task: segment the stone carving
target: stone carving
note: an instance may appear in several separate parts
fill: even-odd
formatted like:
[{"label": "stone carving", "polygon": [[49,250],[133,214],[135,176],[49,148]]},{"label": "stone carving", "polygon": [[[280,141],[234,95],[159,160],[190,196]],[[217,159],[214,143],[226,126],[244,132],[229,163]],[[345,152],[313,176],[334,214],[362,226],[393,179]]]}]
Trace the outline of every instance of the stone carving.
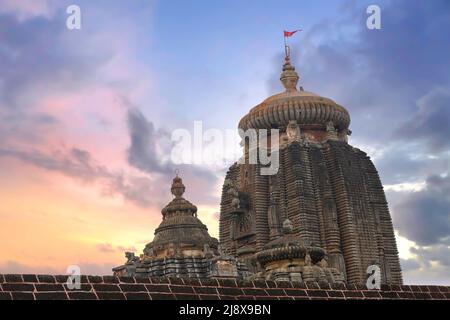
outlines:
[{"label": "stone carving", "polygon": [[296,120],[290,120],[287,126],[286,131],[287,136],[288,140],[289,143],[295,141],[299,142],[301,139],[301,135],[300,128]]},{"label": "stone carving", "polygon": [[131,264],[139,260],[139,257],[136,257],[134,252],[125,252],[125,256],[127,260],[126,264]]},{"label": "stone carving", "polygon": [[245,264],[240,263],[234,256],[221,256],[218,250],[218,240],[209,236],[206,226],[197,218],[197,207],[182,197],[186,189],[178,174],[173,180],[171,189],[174,199],[162,210],[163,220],[155,232],[155,236],[152,242],[148,243],[141,258],[137,257],[131,252],[126,253],[127,262],[123,265],[113,269],[115,275],[140,276],[169,276],[203,278],[214,276],[227,276],[239,278],[247,276],[248,270]]},{"label": "stone carving", "polygon": [[[383,284],[402,284],[402,276],[391,218],[382,185],[375,167],[369,157],[362,151],[349,145],[347,139],[349,133],[350,115],[346,109],[329,99],[304,90],[296,91],[298,75],[288,59],[284,64],[281,78],[285,91],[274,95],[253,108],[239,121],[239,129],[269,129],[275,126],[286,128],[286,134],[280,136],[279,165],[276,190],[271,187],[272,179],[259,174],[256,166],[233,164],[226,177],[245,187],[251,206],[249,212],[254,222],[255,233],[246,239],[246,252],[252,249],[259,254],[268,244],[287,237],[278,233],[276,220],[289,219],[294,227],[293,233],[304,248],[309,248],[301,260],[306,268],[294,270],[287,266],[274,266],[279,270],[270,276],[285,278],[300,273],[302,280],[324,278],[329,280],[345,278],[348,283],[362,283],[365,279],[365,268],[373,261],[379,261]],[[221,205],[220,242],[239,258],[241,244],[229,238],[230,230],[227,218],[233,210],[232,201],[224,189]],[[320,255],[321,249],[326,253],[318,262],[312,253]],[[267,275],[268,270],[261,266],[258,271]]]}]

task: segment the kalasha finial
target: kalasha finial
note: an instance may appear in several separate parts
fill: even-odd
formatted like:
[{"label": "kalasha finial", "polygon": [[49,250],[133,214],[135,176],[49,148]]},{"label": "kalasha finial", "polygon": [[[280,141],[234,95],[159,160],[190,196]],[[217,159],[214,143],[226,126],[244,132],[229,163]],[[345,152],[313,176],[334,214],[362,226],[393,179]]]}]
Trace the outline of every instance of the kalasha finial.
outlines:
[{"label": "kalasha finial", "polygon": [[280,78],[281,81],[287,92],[288,91],[297,91],[297,85],[299,77],[295,69],[296,68],[292,66],[290,62],[290,57],[291,51],[289,46],[287,43],[287,38],[292,36],[301,29],[293,31],[284,31],[285,58],[285,62],[283,66],[283,71]]},{"label": "kalasha finial", "polygon": [[176,170],[176,176],[173,180],[172,186],[171,189],[172,194],[177,198],[181,198],[185,191],[185,187],[183,183],[181,178],[178,176],[179,172],[180,171]]}]

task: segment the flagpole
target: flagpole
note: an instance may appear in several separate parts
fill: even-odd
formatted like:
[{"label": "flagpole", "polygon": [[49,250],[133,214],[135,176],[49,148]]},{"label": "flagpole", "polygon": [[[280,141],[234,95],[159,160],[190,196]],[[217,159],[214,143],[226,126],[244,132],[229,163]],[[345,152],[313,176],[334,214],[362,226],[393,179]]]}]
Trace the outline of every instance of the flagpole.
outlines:
[{"label": "flagpole", "polygon": [[288,57],[288,47],[287,42],[287,38],[284,34],[284,38],[285,54],[285,58],[287,61]]}]

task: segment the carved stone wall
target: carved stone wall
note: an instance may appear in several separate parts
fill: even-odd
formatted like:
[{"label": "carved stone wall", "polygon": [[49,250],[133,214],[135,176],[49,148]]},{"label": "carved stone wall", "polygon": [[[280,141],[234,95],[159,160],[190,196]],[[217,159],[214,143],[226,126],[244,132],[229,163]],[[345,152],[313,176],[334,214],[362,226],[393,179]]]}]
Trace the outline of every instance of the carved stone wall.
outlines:
[{"label": "carved stone wall", "polygon": [[[226,251],[238,256],[243,247],[253,247],[257,252],[271,240],[271,230],[269,214],[274,203],[271,199],[275,200],[281,220],[288,219],[293,223],[293,232],[307,245],[318,246],[325,249],[327,253],[329,266],[335,268],[344,274],[348,283],[363,283],[366,278],[366,269],[369,265],[376,264],[382,268],[382,283],[397,284],[403,283],[392,223],[382,185],[375,167],[366,153],[349,145],[344,141],[332,140],[322,143],[309,143],[304,141],[292,142],[280,150],[280,167],[277,176],[261,176],[257,165],[233,165],[226,175],[226,179],[241,187],[241,177],[248,179],[245,190],[249,195],[251,205],[249,211],[253,216],[255,235],[251,236],[245,244],[230,237],[230,220],[234,215],[226,185],[224,185],[221,207],[220,224],[220,242]],[[251,177],[247,172],[252,171]]]}]

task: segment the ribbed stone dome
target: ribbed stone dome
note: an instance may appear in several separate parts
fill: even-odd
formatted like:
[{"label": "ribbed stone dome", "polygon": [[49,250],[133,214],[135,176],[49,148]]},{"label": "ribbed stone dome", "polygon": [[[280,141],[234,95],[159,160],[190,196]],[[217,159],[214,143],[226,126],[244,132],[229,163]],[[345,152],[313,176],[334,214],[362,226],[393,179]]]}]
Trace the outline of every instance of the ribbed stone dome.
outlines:
[{"label": "ribbed stone dome", "polygon": [[332,122],[335,128],[339,131],[348,129],[350,122],[350,116],[347,110],[330,99],[322,97],[310,92],[304,91],[302,87],[297,91],[297,84],[299,77],[295,69],[290,63],[288,58],[283,66],[283,70],[280,79],[287,91],[271,96],[258,105],[250,110],[248,114],[242,118],[239,124],[239,129],[246,130],[250,128],[257,129],[285,128],[291,120],[295,120],[301,128],[315,127],[326,129],[327,123]]},{"label": "ribbed stone dome", "polygon": [[197,217],[197,207],[181,196],[184,194],[185,188],[181,178],[177,176],[173,180],[171,190],[174,198],[166,207],[162,209],[163,220],[159,226],[155,231],[155,236],[153,241],[146,246],[146,251],[152,250],[157,252],[166,249],[170,246],[177,248],[189,248],[202,250],[206,244],[211,248],[217,248],[218,244],[217,240],[209,235],[207,227]]}]

